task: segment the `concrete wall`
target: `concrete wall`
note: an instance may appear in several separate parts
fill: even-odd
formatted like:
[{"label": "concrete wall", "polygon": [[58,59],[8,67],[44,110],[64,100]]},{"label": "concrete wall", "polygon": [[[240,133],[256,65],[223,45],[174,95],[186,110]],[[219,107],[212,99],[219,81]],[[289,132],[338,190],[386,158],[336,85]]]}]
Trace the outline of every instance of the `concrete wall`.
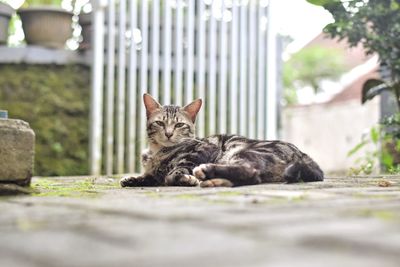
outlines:
[{"label": "concrete wall", "polygon": [[375,99],[362,106],[358,99],[344,102],[296,107],[288,107],[283,110],[282,125],[282,139],[293,143],[316,160],[326,173],[333,173],[344,172],[354,165],[354,161],[358,156],[348,157],[346,153],[361,141],[362,135],[367,133],[369,129],[379,121],[379,99]]}]

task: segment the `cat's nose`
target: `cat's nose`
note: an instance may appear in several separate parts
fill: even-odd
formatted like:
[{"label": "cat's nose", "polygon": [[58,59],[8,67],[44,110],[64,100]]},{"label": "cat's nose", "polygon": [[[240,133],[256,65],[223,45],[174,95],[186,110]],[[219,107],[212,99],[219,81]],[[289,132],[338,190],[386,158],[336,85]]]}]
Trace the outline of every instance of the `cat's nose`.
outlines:
[{"label": "cat's nose", "polygon": [[169,139],[171,136],[172,138],[173,132],[172,133],[168,132],[165,132],[165,136]]}]

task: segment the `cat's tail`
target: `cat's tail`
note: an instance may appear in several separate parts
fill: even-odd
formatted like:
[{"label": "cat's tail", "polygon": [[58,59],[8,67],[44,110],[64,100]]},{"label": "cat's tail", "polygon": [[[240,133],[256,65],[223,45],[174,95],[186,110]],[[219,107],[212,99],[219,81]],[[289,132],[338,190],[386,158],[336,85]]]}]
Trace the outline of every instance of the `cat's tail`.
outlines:
[{"label": "cat's tail", "polygon": [[325,175],[316,162],[312,160],[308,155],[306,158],[298,162],[296,162],[290,165],[285,169],[284,176],[285,180],[289,183],[306,182],[323,181]]}]

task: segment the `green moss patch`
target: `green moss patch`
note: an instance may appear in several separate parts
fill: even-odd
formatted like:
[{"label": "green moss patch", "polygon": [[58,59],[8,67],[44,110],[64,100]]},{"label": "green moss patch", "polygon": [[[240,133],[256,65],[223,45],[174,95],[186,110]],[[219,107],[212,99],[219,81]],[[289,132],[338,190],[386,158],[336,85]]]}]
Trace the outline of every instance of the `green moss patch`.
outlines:
[{"label": "green moss patch", "polygon": [[74,65],[61,66],[51,65],[40,65],[9,64],[0,66],[0,97],[1,109],[8,110],[9,118],[20,119],[28,122],[36,134],[35,159],[35,176],[60,176],[83,175],[88,174],[88,128],[90,81],[90,69],[84,66]]},{"label": "green moss patch", "polygon": [[117,182],[114,182],[106,184],[97,184],[95,178],[86,178],[81,180],[65,182],[61,180],[48,178],[48,179],[41,178],[34,181],[31,186],[34,191],[33,196],[46,196],[69,197],[95,197],[100,195],[103,189],[104,190],[117,188]]},{"label": "green moss patch", "polygon": [[364,217],[371,217],[379,219],[386,221],[400,221],[400,213],[392,211],[386,210],[374,210],[364,209],[366,210],[362,210],[357,214]]}]

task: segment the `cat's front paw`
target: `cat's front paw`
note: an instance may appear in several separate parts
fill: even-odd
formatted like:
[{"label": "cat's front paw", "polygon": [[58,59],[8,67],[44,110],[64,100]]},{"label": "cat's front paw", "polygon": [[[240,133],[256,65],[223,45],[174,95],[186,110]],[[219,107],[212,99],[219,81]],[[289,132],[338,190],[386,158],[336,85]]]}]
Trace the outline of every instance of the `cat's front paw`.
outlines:
[{"label": "cat's front paw", "polygon": [[203,181],[200,183],[200,187],[233,187],[233,183],[230,181],[226,179],[220,178],[214,178],[209,180]]},{"label": "cat's front paw", "polygon": [[201,183],[200,182],[195,176],[186,174],[178,178],[176,182],[180,185],[183,186],[197,186]]},{"label": "cat's front paw", "polygon": [[143,181],[144,180],[140,178],[142,177],[131,177],[127,176],[129,177],[123,177],[120,181],[120,183],[121,187],[131,187],[142,186]]},{"label": "cat's front paw", "polygon": [[194,176],[189,174],[189,172],[185,169],[179,169],[174,171],[165,178],[165,183],[170,186],[196,186],[200,184],[200,181]]},{"label": "cat's front paw", "polygon": [[207,179],[208,178],[207,175],[209,168],[208,164],[201,164],[193,169],[193,175],[198,179],[202,181]]}]

